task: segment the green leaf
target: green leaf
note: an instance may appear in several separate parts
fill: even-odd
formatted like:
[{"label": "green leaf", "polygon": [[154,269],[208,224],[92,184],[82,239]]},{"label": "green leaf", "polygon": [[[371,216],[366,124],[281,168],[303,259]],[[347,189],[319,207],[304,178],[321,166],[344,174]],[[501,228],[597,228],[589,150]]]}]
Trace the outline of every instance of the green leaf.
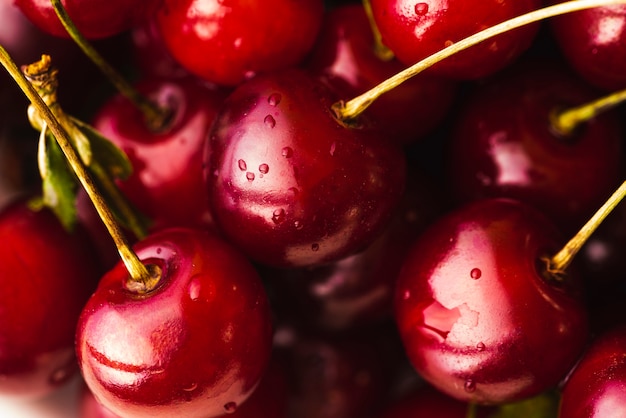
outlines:
[{"label": "green leaf", "polygon": [[489,418],[556,418],[558,413],[559,396],[556,393],[548,392],[529,399],[500,406]]}]

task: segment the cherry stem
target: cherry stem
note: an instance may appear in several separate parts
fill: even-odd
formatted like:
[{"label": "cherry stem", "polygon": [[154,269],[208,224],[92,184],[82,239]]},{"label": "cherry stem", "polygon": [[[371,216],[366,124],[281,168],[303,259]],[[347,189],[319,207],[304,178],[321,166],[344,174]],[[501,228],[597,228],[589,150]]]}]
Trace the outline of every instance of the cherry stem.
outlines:
[{"label": "cherry stem", "polygon": [[477,416],[477,404],[474,402],[470,402],[467,404],[467,408],[465,418],[476,418]]},{"label": "cherry stem", "polygon": [[362,0],[362,2],[374,39],[373,49],[376,56],[383,61],[391,61],[394,57],[394,53],[384,44],[382,40],[382,36],[376,24],[373,14],[370,0]]},{"label": "cherry stem", "polygon": [[381,95],[388,92],[402,83],[432,66],[444,59],[484,41],[501,34],[520,27],[552,17],[581,10],[603,6],[622,4],[626,4],[626,0],[571,0],[566,2],[542,8],[516,17],[493,26],[461,40],[433,54],[393,76],[366,92],[346,102],[340,101],[332,105],[332,109],[339,120],[345,122],[355,119],[371,105]]},{"label": "cherry stem", "polygon": [[113,68],[79,31],[69,16],[66,10],[60,0],[50,0],[53,7],[62,24],[70,36],[85,54],[101,71],[120,93],[135,105],[142,113],[149,127],[155,131],[160,131],[165,127],[169,119],[170,113],[168,110],[162,108],[142,95],[117,71]]},{"label": "cherry stem", "polygon": [[154,268],[145,266],[131,248],[123,234],[119,225],[116,221],[113,214],[98,191],[85,166],[72,145],[64,129],[52,112],[12,59],[4,47],[0,46],[0,62],[33,105],[42,116],[47,126],[51,130],[66,158],[94,205],[100,217],[103,221],[112,238],[125,265],[133,281],[140,287],[147,290],[153,288],[159,272]]},{"label": "cherry stem", "polygon": [[626,100],[626,89],[615,92],[586,104],[568,109],[555,112],[551,118],[551,127],[558,135],[567,136],[572,134],[579,125],[588,121],[600,114],[622,103]]},{"label": "cherry stem", "polygon": [[548,260],[547,272],[552,274],[559,275],[564,273],[573,260],[575,256],[603,221],[621,201],[626,194],[626,180],[621,185],[575,235],[558,253]]}]

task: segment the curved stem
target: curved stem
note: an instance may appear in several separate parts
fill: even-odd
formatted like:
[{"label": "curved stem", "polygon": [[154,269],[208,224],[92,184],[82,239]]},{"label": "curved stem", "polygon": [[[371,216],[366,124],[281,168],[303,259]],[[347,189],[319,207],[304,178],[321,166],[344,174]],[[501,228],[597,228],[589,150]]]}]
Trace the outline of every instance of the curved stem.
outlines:
[{"label": "curved stem", "polygon": [[394,57],[394,53],[383,43],[381,34],[376,24],[374,19],[370,0],[361,0],[374,38],[374,43],[373,48],[376,56],[383,61],[391,61]]},{"label": "curved stem", "polygon": [[600,114],[626,101],[626,89],[615,92],[586,104],[568,109],[555,112],[552,116],[551,121],[551,127],[555,133],[564,136],[571,135],[579,125],[588,121]]},{"label": "curved stem", "polygon": [[141,111],[150,128],[156,131],[162,130],[167,123],[170,114],[167,110],[160,107],[142,95],[118,72],[108,63],[78,30],[72,21],[60,0],[50,0],[53,7],[62,24],[74,41],[88,57],[101,71],[122,95],[123,95]]},{"label": "curved stem", "polygon": [[150,269],[144,265],[131,248],[123,234],[112,213],[99,193],[85,166],[71,144],[64,129],[36,91],[18,68],[6,50],[0,45],[0,59],[1,63],[36,109],[40,112],[48,128],[54,135],[60,147],[64,153],[69,163],[92,201],[111,236],[114,241],[120,255],[129,272],[131,279],[144,289],[151,289],[158,278],[154,269]]},{"label": "curved stem", "polygon": [[444,59],[493,37],[517,28],[558,15],[591,8],[619,4],[626,4],[626,0],[571,0],[566,2],[542,8],[511,19],[486,29],[451,45],[428,57],[390,78],[368,91],[346,102],[341,101],[333,104],[332,109],[339,120],[345,122],[356,118],[363,112],[380,96]]},{"label": "curved stem", "polygon": [[601,207],[579,231],[558,253],[548,260],[548,272],[557,275],[562,274],[571,263],[578,252],[603,221],[620,202],[626,194],[626,180],[621,185],[609,198]]}]

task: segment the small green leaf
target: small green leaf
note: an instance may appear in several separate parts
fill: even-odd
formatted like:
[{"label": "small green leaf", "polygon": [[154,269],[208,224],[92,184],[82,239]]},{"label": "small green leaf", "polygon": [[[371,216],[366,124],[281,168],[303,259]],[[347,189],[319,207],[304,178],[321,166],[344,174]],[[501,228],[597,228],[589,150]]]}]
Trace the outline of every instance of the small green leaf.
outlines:
[{"label": "small green leaf", "polygon": [[559,400],[558,395],[554,393],[548,392],[529,399],[500,406],[489,418],[557,418]]}]

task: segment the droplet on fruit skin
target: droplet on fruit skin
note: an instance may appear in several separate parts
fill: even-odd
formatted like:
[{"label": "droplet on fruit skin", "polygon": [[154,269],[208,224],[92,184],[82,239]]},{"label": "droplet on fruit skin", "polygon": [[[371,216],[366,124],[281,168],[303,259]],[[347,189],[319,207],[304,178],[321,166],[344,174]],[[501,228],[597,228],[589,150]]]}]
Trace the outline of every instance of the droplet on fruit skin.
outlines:
[{"label": "droplet on fruit skin", "polygon": [[473,268],[470,273],[470,277],[475,280],[479,279],[482,275],[482,274],[481,270],[477,268]]},{"label": "droplet on fruit skin", "polygon": [[415,13],[419,16],[423,16],[428,13],[429,7],[428,3],[420,2],[415,5]]},{"label": "droplet on fruit skin", "polygon": [[195,301],[199,299],[200,295],[200,281],[197,279],[192,279],[189,284],[188,291],[189,296],[192,301]]},{"label": "droplet on fruit skin", "polygon": [[247,170],[247,166],[246,162],[242,159],[239,159],[238,162],[238,166],[241,171],[245,171]]},{"label": "droplet on fruit skin", "polygon": [[334,156],[334,155],[336,148],[336,142],[334,142],[331,144],[330,151],[330,155],[333,156]]},{"label": "droplet on fruit skin", "polygon": [[290,158],[293,154],[293,152],[292,148],[288,147],[284,147],[282,150],[282,156],[286,158]]},{"label": "droplet on fruit skin", "polygon": [[278,93],[272,93],[268,98],[268,104],[275,107],[276,106],[279,104],[282,98],[282,96]]},{"label": "droplet on fruit skin", "polygon": [[259,172],[263,174],[267,174],[269,171],[269,165],[264,163],[259,166]]},{"label": "droplet on fruit skin", "polygon": [[294,221],[294,226],[296,230],[301,230],[304,226],[302,222],[298,221]]},{"label": "droplet on fruit skin", "polygon": [[479,342],[476,346],[477,350],[480,351],[484,351],[486,347],[484,343],[483,342]]},{"label": "droplet on fruit skin", "polygon": [[475,391],[476,389],[476,385],[475,381],[471,379],[467,379],[464,385],[464,388],[466,392],[471,393]]},{"label": "droplet on fruit skin", "polygon": [[411,296],[411,292],[409,290],[405,290],[402,295],[403,300],[408,300]]},{"label": "droplet on fruit skin", "polygon": [[247,172],[246,175],[247,180],[251,182],[255,179],[255,174],[251,172]]},{"label": "droplet on fruit skin", "polygon": [[183,388],[183,390],[187,392],[191,392],[195,390],[198,386],[198,384],[196,383],[191,383],[191,384]]},{"label": "droplet on fruit skin", "polygon": [[161,254],[162,250],[161,248],[157,248],[156,250],[156,254]]},{"label": "droplet on fruit skin", "polygon": [[276,224],[282,223],[284,221],[285,217],[285,210],[281,208],[279,209],[274,210],[272,217],[272,221]]},{"label": "droplet on fruit skin", "polygon": [[315,252],[319,250],[319,245],[318,243],[314,243],[313,245],[312,243],[311,250]]},{"label": "droplet on fruit skin", "polygon": [[234,402],[229,402],[223,406],[226,413],[231,414],[235,412],[237,408],[237,404]]},{"label": "droplet on fruit skin", "polygon": [[264,119],[264,124],[268,127],[270,128],[274,128],[276,124],[276,122],[274,118],[271,115],[267,115]]}]

